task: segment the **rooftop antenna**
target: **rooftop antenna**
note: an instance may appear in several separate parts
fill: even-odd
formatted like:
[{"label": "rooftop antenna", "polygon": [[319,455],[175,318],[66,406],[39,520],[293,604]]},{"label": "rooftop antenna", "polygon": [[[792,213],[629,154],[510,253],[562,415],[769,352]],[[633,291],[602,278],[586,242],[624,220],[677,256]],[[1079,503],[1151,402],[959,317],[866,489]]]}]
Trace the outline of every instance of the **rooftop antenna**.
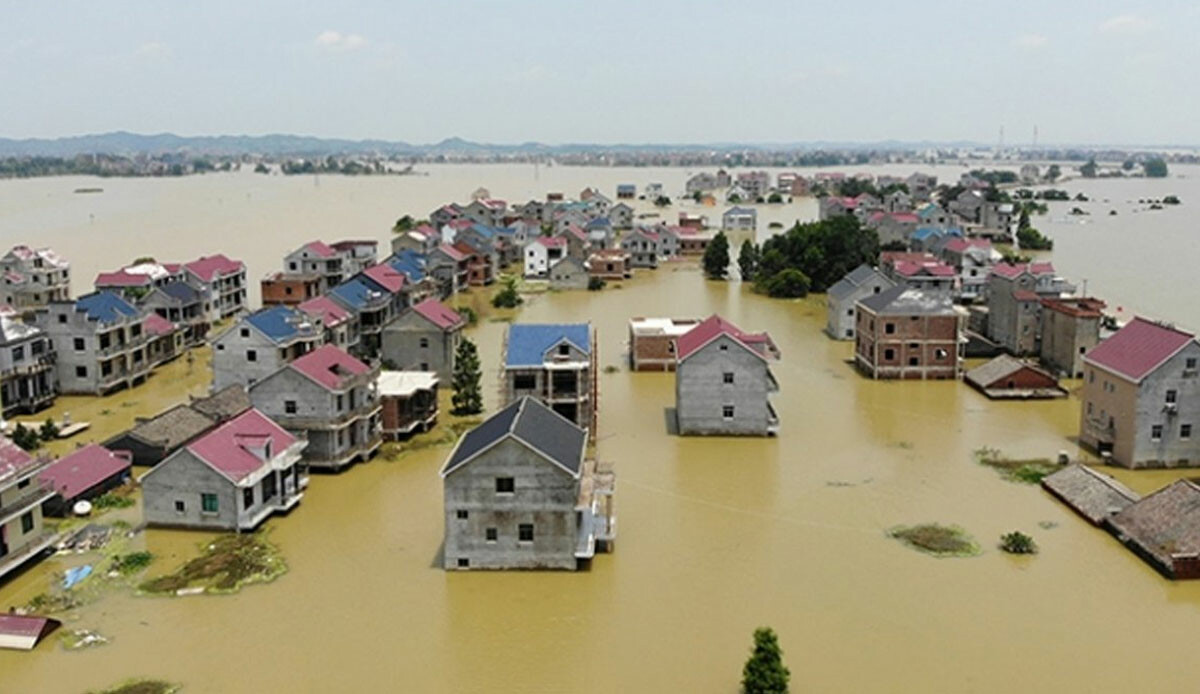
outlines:
[{"label": "rooftop antenna", "polygon": [[1004,127],[1005,126],[1001,125],[999,131],[998,150],[1002,150],[1004,146]]}]

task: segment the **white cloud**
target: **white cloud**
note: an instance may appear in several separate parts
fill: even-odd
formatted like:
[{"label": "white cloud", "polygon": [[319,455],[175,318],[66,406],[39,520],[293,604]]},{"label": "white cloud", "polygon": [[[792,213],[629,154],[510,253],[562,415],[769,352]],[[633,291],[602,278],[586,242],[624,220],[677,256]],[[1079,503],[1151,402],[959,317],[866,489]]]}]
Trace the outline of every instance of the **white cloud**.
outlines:
[{"label": "white cloud", "polygon": [[1032,49],[1038,49],[1044,47],[1049,43],[1049,39],[1044,35],[1032,33],[1027,33],[1019,36],[1014,39],[1013,44],[1019,48]]},{"label": "white cloud", "polygon": [[134,53],[136,57],[155,58],[168,56],[171,52],[170,46],[164,42],[156,41],[150,41],[139,46]]},{"label": "white cloud", "polygon": [[1153,25],[1151,21],[1135,14],[1123,14],[1111,18],[1101,23],[1098,28],[1099,32],[1105,34],[1131,34],[1142,33],[1150,29]]},{"label": "white cloud", "polygon": [[337,51],[352,51],[360,49],[364,47],[368,44],[368,40],[364,37],[360,35],[351,33],[347,34],[332,30],[327,30],[317,35],[314,43],[317,47],[328,50]]}]

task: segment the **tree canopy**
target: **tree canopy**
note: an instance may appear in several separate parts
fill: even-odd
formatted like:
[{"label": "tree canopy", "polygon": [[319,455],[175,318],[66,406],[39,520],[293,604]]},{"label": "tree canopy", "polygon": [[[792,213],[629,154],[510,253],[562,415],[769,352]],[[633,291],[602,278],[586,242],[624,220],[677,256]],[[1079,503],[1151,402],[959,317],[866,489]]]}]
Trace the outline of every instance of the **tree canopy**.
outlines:
[{"label": "tree canopy", "polygon": [[818,222],[797,224],[787,232],[770,238],[763,244],[756,279],[765,281],[786,269],[797,269],[809,279],[811,291],[823,292],[860,264],[877,262],[879,252],[879,241],[875,230],[863,227],[854,216],[840,215]]},{"label": "tree canopy", "polygon": [[703,258],[703,266],[705,275],[710,279],[725,279],[728,273],[728,267],[730,263],[729,242],[724,232],[718,232],[706,248]]},{"label": "tree canopy", "polygon": [[452,413],[456,415],[472,415],[482,412],[481,375],[480,363],[476,346],[469,338],[464,337],[457,347],[452,377]]},{"label": "tree canopy", "polygon": [[745,694],[787,694],[790,675],[788,668],[783,664],[782,653],[777,636],[772,628],[765,627],[754,630],[754,645],[752,652],[743,669],[742,690]]},{"label": "tree canopy", "polygon": [[1160,158],[1154,158],[1146,161],[1143,165],[1143,170],[1146,176],[1152,178],[1159,178],[1166,177],[1168,173],[1168,168],[1166,162]]}]

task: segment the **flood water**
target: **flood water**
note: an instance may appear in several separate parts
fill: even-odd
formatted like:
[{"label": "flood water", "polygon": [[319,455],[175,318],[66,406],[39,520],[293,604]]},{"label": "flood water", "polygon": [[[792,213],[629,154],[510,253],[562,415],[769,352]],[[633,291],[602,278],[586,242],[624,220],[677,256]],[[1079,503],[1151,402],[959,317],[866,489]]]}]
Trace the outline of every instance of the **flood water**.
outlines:
[{"label": "flood water", "polygon": [[[181,682],[188,692],[343,691],[482,692],[735,692],[755,626],[777,629],[796,691],[1195,692],[1195,639],[1200,630],[1200,582],[1171,583],[1035,487],[1010,483],[972,461],[972,451],[986,444],[1017,458],[1074,453],[1079,401],[993,403],[959,382],[895,383],[865,381],[847,363],[852,346],[825,338],[823,297],[781,302],[753,295],[738,283],[706,283],[693,265],[641,273],[618,290],[537,295],[521,310],[519,321],[592,320],[598,330],[601,365],[623,365],[628,317],[634,315],[703,316],[717,311],[747,330],[768,330],[783,351],[774,403],[784,427],[778,439],[683,439],[667,435],[663,410],[673,405],[672,374],[601,374],[598,455],[617,464],[617,548],[580,573],[447,573],[438,568],[442,532],[440,466],[449,448],[415,451],[394,462],[377,460],[335,476],[317,476],[296,512],[266,523],[291,568],[281,579],[224,597],[146,598],[118,592],[77,611],[67,626],[95,628],[114,640],[90,651],[67,653],[51,642],[30,653],[0,652],[0,692],[78,692],[141,675]],[[464,199],[479,184],[510,200],[558,190],[659,180],[679,190],[685,171],[552,168],[476,166],[432,168],[428,178],[300,180],[242,174],[170,180],[103,180],[100,196],[70,193],[93,179],[51,179],[0,183],[0,242],[52,244],[72,260],[78,293],[94,273],[144,254],[172,258],[219,250],[246,260],[255,279],[277,265],[283,252],[308,238],[386,237],[392,219],[407,212],[421,217],[443,199]],[[1185,292],[1197,254],[1188,209],[1200,201],[1200,182],[1188,180],[1087,182],[1062,186],[1121,200],[1116,218],[1094,214],[1090,224],[1038,222],[1056,241],[1055,264],[1110,302],[1200,326],[1200,310]],[[929,521],[958,524],[975,536],[985,553],[970,559],[932,559],[885,537],[888,527]],[[174,567],[210,535],[153,529],[144,535],[161,571]],[[54,557],[0,586],[0,607],[24,603],[70,560]],[[485,321],[472,330],[485,368],[485,385],[495,384],[504,324]],[[1000,535],[1015,529],[1033,535],[1042,549],[1035,558],[1014,558],[994,549]],[[1179,208],[1134,214],[1125,199],[1174,193],[1185,201]],[[1163,484],[1164,473],[1116,473],[1141,493]],[[770,211],[781,221],[813,216],[816,205],[806,201]],[[486,387],[488,410],[496,405],[497,389]],[[943,179],[962,169],[941,166]]]}]

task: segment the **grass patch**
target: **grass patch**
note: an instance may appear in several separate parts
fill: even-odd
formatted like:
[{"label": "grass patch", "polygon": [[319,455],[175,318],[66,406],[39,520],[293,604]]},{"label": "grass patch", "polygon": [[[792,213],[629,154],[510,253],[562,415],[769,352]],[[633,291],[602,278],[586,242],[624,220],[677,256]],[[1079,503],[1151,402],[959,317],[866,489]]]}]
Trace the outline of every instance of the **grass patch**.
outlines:
[{"label": "grass patch", "polygon": [[88,694],[173,694],[180,690],[179,685],[159,680],[133,679],[98,692],[92,692]]},{"label": "grass patch", "polygon": [[1004,552],[1012,554],[1036,554],[1038,551],[1038,547],[1032,537],[1018,531],[1003,534],[999,546]]},{"label": "grass patch", "polygon": [[1019,459],[1019,460],[1007,458],[998,449],[983,447],[974,452],[977,462],[995,470],[1005,479],[1009,481],[1028,484],[1039,484],[1044,477],[1058,470],[1059,466],[1048,458]]},{"label": "grass patch", "polygon": [[608,365],[603,368],[603,372],[606,374],[611,374],[619,372],[619,367],[612,365]]},{"label": "grass patch", "polygon": [[465,432],[479,425],[482,419],[472,417],[452,421],[446,424],[438,426],[435,431],[418,435],[404,442],[385,442],[377,457],[388,462],[395,462],[401,459],[406,453],[450,445],[454,444]]},{"label": "grass patch", "polygon": [[130,575],[141,571],[147,568],[153,560],[153,555],[147,551],[139,551],[113,557],[112,569],[123,575]]},{"label": "grass patch", "polygon": [[946,526],[933,523],[913,526],[899,526],[888,530],[888,536],[901,541],[912,548],[937,557],[970,557],[980,553],[980,547],[966,531],[956,526]]},{"label": "grass patch", "polygon": [[189,561],[172,573],[145,581],[138,587],[141,592],[152,594],[180,594],[180,592],[229,593],[238,591],[245,585],[261,582],[270,582],[287,571],[286,564],[275,547],[266,540],[264,532],[222,535],[205,546],[202,555]]},{"label": "grass patch", "polygon": [[92,504],[94,509],[99,511],[115,509],[121,509],[131,507],[136,503],[134,499],[128,496],[111,492],[109,492],[99,496],[92,500]]}]

